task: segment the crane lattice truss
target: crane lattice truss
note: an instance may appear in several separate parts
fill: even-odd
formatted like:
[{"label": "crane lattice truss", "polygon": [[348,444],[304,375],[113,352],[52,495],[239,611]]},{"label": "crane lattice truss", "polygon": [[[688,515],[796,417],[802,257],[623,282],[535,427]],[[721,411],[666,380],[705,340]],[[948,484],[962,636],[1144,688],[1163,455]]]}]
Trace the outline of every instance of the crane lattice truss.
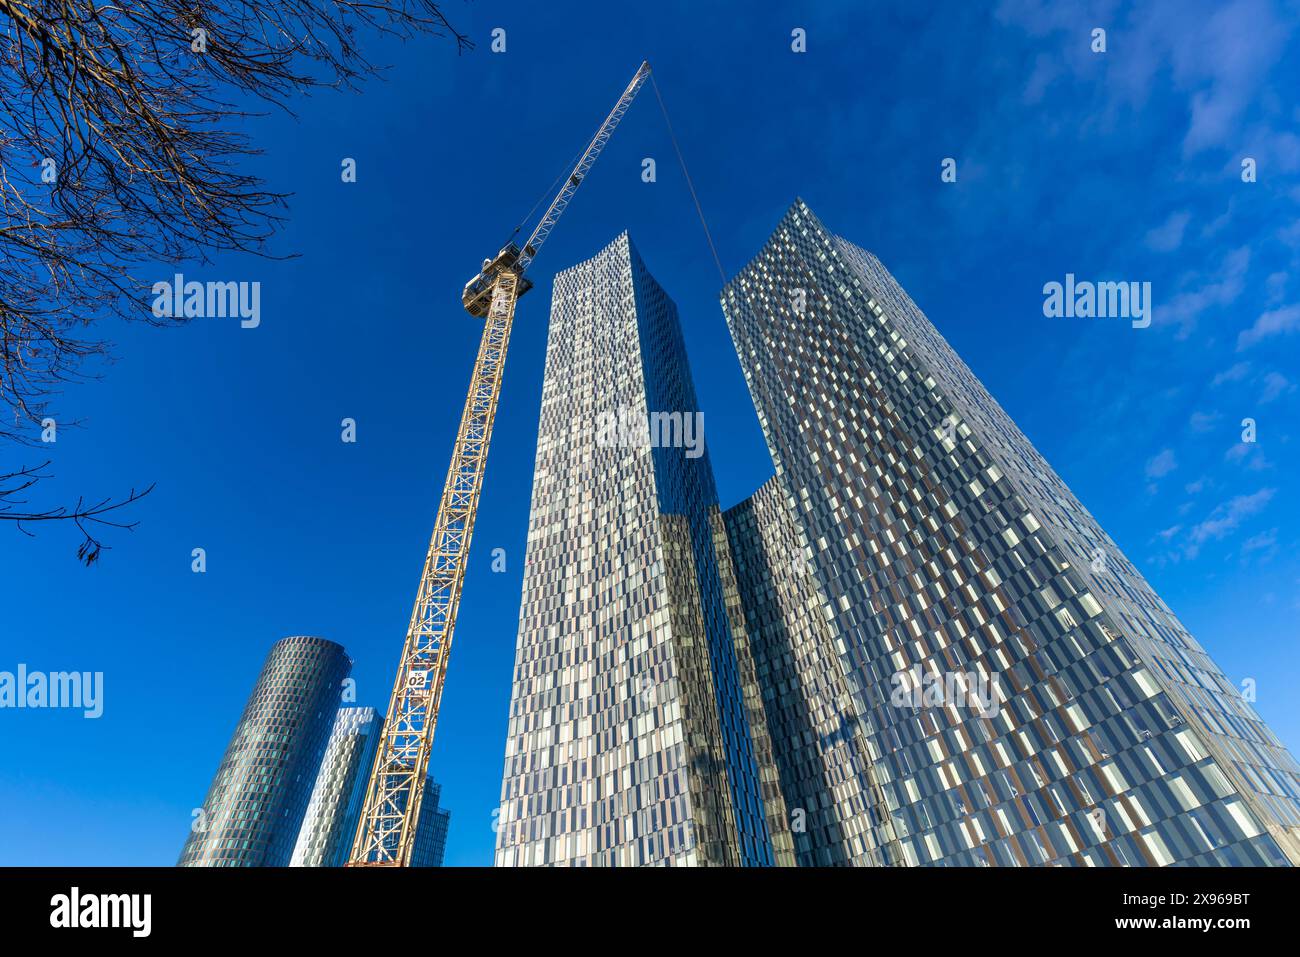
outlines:
[{"label": "crane lattice truss", "polygon": [[410,862],[459,605],[517,299],[532,286],[523,275],[651,72],[644,62],[589,144],[573,170],[522,248],[508,243],[465,287],[463,301],[468,312],[486,321],[388,709],[349,865],[407,866]]}]

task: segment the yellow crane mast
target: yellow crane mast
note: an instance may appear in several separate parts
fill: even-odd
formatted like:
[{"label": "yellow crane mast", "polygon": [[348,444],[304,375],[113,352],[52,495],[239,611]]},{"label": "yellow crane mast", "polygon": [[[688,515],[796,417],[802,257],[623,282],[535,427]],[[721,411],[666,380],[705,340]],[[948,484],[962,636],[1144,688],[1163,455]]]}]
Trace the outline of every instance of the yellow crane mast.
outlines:
[{"label": "yellow crane mast", "polygon": [[437,515],[348,866],[409,866],[455,625],[517,299],[532,287],[524,274],[650,73],[649,63],[643,61],[522,248],[511,241],[464,287],[463,303],[470,315],[486,320]]}]

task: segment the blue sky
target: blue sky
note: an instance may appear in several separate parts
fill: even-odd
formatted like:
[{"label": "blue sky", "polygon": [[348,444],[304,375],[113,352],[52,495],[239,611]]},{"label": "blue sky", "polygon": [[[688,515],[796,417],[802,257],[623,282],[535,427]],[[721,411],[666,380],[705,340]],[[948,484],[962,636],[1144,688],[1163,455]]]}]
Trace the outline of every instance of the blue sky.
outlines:
[{"label": "blue sky", "polygon": [[[96,721],[65,711],[0,711],[0,864],[173,864],[269,646],[284,634],[319,634],[344,644],[356,660],[359,703],[385,707],[480,329],[460,308],[459,290],[586,139],[644,56],[650,58],[729,276],[754,254],[794,196],[801,195],[830,228],[877,254],[1233,680],[1256,679],[1259,710],[1291,748],[1300,747],[1298,499],[1300,404],[1300,57],[1298,5],[1260,0],[1068,4],[1038,2],[906,4],[460,4],[446,8],[479,47],[460,59],[445,42],[372,45],[390,73],[358,95],[324,92],[248,125],[264,154],[251,164],[273,187],[294,192],[278,262],[228,255],[186,278],[262,282],[262,325],[213,318],[168,331],[133,325],[110,330],[121,359],[63,397],[60,413],[85,425],[59,433],[50,496],[107,495],[158,482],[93,570],[77,565],[74,535],[47,527],[32,541],[0,527],[0,669],[104,671],[105,714]],[[433,760],[452,818],[447,863],[489,864],[501,775],[551,277],[626,230],[680,309],[724,506],[747,496],[771,468],[717,302],[720,283],[650,89],[632,109],[530,273],[538,288],[521,302]],[[1120,321],[1044,318],[1042,286],[1071,272],[1081,279],[1151,281],[1156,315],[1147,330]],[[192,548],[207,549],[207,574],[190,572]],[[1243,446],[1240,421],[1255,418],[1259,441]],[[342,158],[357,159],[357,183],[340,182]],[[342,418],[357,420],[358,442],[340,442]],[[658,182],[641,182],[642,158],[657,159]],[[1107,29],[1107,52],[1090,51],[1092,28]],[[957,159],[957,182],[939,181],[944,157]],[[489,52],[494,27],[506,29],[506,53]],[[1241,182],[1242,158],[1257,160],[1257,182]],[[807,53],[791,52],[793,28],[807,30]],[[507,572],[490,571],[495,547],[507,550]]]}]

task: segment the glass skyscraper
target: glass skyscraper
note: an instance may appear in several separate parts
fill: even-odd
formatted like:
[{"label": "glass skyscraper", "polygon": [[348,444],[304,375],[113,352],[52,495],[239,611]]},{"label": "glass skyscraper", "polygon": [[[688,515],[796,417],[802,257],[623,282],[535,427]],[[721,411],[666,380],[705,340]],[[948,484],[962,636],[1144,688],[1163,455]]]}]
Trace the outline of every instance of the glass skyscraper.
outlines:
[{"label": "glass skyscraper", "polygon": [[800,861],[980,865],[1300,864],[1300,769],[1293,758],[875,257],[829,232],[800,200],[791,207],[757,257],[722,291],[723,308],[776,469],[772,483],[728,515],[783,789],[793,815],[803,806],[816,833],[795,834]]},{"label": "glass skyscraper", "polygon": [[497,841],[498,865],[756,865],[793,862],[793,852],[736,584],[675,308],[623,233],[593,258],[558,274],[554,285]]},{"label": "glass skyscraper", "polygon": [[[441,787],[431,775],[427,775],[411,852],[410,867],[441,867],[443,863],[451,812],[440,807]],[[349,820],[347,828],[349,836],[346,847],[342,851],[342,864],[347,862],[360,819],[361,803],[364,799],[364,782],[361,793]],[[398,807],[405,807],[405,795],[398,798]],[[371,769],[368,764],[366,770],[367,777]]]},{"label": "glass skyscraper", "polygon": [[450,811],[440,807],[441,787],[431,776],[427,778],[413,845],[410,867],[439,867],[443,865],[450,819]]},{"label": "glass skyscraper", "polygon": [[380,736],[381,723],[373,707],[345,707],[339,709],[310,797],[307,811],[297,838],[290,864],[296,867],[342,867],[349,859],[369,776]]},{"label": "glass skyscraper", "polygon": [[341,645],[316,637],[296,636],[282,639],[272,647],[181,853],[178,866],[284,866],[289,863],[339,704],[342,684],[353,664]]}]

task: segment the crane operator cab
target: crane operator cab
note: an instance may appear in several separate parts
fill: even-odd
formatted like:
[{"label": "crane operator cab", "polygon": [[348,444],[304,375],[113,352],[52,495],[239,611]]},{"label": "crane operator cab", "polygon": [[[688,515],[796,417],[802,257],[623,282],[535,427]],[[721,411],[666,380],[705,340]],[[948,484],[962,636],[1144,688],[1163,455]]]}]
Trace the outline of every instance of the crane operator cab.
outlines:
[{"label": "crane operator cab", "polygon": [[[481,271],[465,285],[462,298],[464,306],[471,315],[480,318],[486,318],[490,306],[492,289],[499,274],[506,270],[518,271],[518,262],[523,252],[516,243],[511,242],[501,249],[494,259],[485,259]],[[516,299],[533,287],[531,281],[519,274]]]}]

